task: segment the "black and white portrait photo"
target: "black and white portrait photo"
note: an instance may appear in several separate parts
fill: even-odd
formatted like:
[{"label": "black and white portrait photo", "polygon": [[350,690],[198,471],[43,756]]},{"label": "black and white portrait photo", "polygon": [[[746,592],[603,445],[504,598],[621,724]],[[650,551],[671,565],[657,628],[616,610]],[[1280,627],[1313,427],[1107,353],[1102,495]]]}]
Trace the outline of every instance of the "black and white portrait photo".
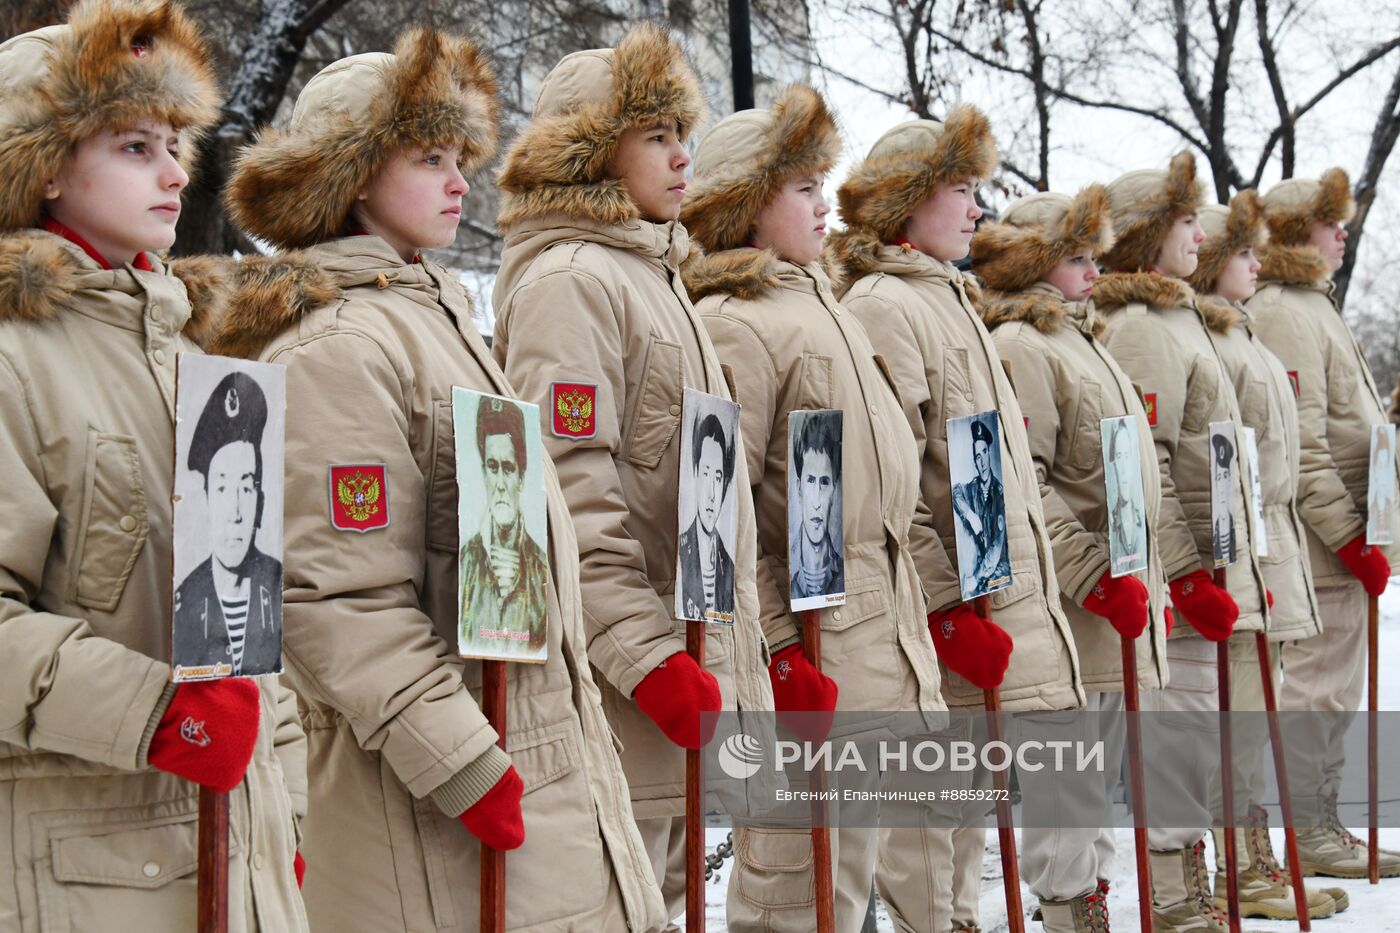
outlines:
[{"label": "black and white portrait photo", "polygon": [[676,572],[675,617],[692,621],[730,623],[734,621],[735,578],[734,553],[738,522],[733,485],[739,445],[739,405],[689,388],[684,393],[678,503],[679,535]]},{"label": "black and white portrait photo", "polygon": [[955,539],[962,594],[965,601],[1011,585],[1010,559],[1007,536],[998,412],[988,411],[947,421],[950,478],[955,522]]},{"label": "black and white portrait photo", "polygon": [[173,680],[180,681],[277,673],[282,670],[282,601],[283,471],[285,424],[285,367],[196,354],[181,354],[177,360],[175,497],[174,502],[174,581],[172,656]]},{"label": "black and white portrait photo", "polygon": [[1147,567],[1147,533],[1143,494],[1141,454],[1137,415],[1103,419],[1100,423],[1108,515],[1108,537],[1111,575],[1117,577],[1143,570]]},{"label": "black and white portrait photo", "polygon": [[1257,557],[1267,557],[1269,553],[1268,544],[1268,531],[1264,514],[1264,505],[1257,435],[1254,428],[1246,426],[1242,428],[1244,447],[1244,456],[1240,462],[1245,471],[1246,485],[1250,492],[1250,508],[1252,537]]},{"label": "black and white portrait photo", "polygon": [[1213,558],[1215,569],[1223,568],[1237,561],[1237,548],[1232,501],[1235,481],[1236,457],[1235,426],[1233,422],[1210,422],[1211,514]]},{"label": "black and white portrait photo", "polygon": [[799,410],[790,413],[788,419],[788,509],[790,597],[792,611],[801,611],[845,604],[845,594],[842,480],[843,415],[837,410]]},{"label": "black and white portrait photo", "polygon": [[549,570],[547,543],[547,499],[538,406],[454,386],[452,400],[458,487],[459,573],[458,654],[463,657],[540,663],[546,661]]},{"label": "black and white portrait photo", "polygon": [[1370,544],[1392,544],[1395,540],[1395,516],[1397,500],[1397,475],[1395,451],[1397,430],[1394,424],[1372,425],[1368,483],[1368,504],[1366,542]]}]

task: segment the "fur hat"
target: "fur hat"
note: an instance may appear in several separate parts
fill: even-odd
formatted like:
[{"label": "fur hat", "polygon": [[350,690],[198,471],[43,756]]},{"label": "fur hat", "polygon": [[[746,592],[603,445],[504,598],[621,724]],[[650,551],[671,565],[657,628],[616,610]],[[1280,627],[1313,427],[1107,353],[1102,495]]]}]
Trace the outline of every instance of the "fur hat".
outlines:
[{"label": "fur hat", "polygon": [[180,133],[179,160],[190,171],[197,154],[197,137],[218,119],[221,96],[211,70],[207,46],[194,24],[170,0],[84,0],[72,8],[68,23],[27,32],[0,44],[0,232],[37,226],[42,220],[45,185],[61,172],[76,144],[104,130],[125,129],[147,118],[167,122]]},{"label": "fur hat", "polygon": [[1182,215],[1200,209],[1203,195],[1196,173],[1195,157],[1184,150],[1173,157],[1167,170],[1137,170],[1122,175],[1107,186],[1111,215],[1117,239],[1104,258],[1104,265],[1110,270],[1130,272],[1146,270],[1156,258],[1173,223]]},{"label": "fur hat", "polygon": [[1341,168],[1332,168],[1325,171],[1319,179],[1294,178],[1283,181],[1272,187],[1262,199],[1264,213],[1272,242],[1285,246],[1298,246],[1309,240],[1312,224],[1319,221],[1325,223],[1349,221],[1355,212],[1355,203],[1351,196],[1349,178]]},{"label": "fur hat", "polygon": [[1239,192],[1232,199],[1228,208],[1220,205],[1207,205],[1198,212],[1199,221],[1206,238],[1199,247],[1197,269],[1187,280],[1197,292],[1204,295],[1212,293],[1229,261],[1242,250],[1249,247],[1260,248],[1266,241],[1262,208],[1258,194],[1250,188]]},{"label": "fur hat", "polygon": [[848,228],[861,230],[887,243],[899,234],[912,211],[933,194],[939,185],[969,179],[986,180],[996,168],[999,160],[989,120],[982,112],[970,105],[955,106],[945,121],[917,120],[903,123],[886,132],[873,146],[865,160],[855,166],[837,191],[841,215]]},{"label": "fur hat", "polygon": [[975,272],[988,288],[1005,292],[1017,292],[1029,287],[1064,258],[1088,250],[1096,257],[1107,251],[1114,240],[1107,193],[1103,186],[1095,184],[1082,189],[1074,198],[1059,193],[1041,192],[1019,199],[1008,206],[998,222],[982,225],[971,240],[971,253]]},{"label": "fur hat", "polygon": [[532,122],[521,132],[508,152],[498,178],[503,200],[499,223],[503,231],[521,220],[554,212],[606,222],[625,222],[639,217],[639,209],[619,180],[604,177],[605,167],[615,153],[621,134],[629,128],[644,128],[673,119],[683,141],[703,117],[706,107],[696,75],[678,41],[665,28],[649,22],[633,26],[615,48],[581,51],[565,56],[547,76],[537,96]]},{"label": "fur hat", "polygon": [[746,244],[758,215],[786,181],[804,174],[826,175],[840,158],[841,146],[835,119],[818,91],[796,84],[783,93],[771,110],[750,109],[726,117],[706,134],[696,153],[692,183],[687,193],[679,216],[689,232],[707,251],[729,250]]},{"label": "fur hat", "polygon": [[374,177],[388,156],[400,148],[460,144],[464,172],[472,171],[488,160],[495,150],[499,110],[497,81],[484,55],[471,40],[418,26],[400,36],[393,53],[366,53],[342,59],[321,70],[301,91],[286,130],[265,129],[254,144],[244,149],[234,165],[224,198],[232,218],[244,231],[284,249],[303,248],[342,235],[357,196]]}]

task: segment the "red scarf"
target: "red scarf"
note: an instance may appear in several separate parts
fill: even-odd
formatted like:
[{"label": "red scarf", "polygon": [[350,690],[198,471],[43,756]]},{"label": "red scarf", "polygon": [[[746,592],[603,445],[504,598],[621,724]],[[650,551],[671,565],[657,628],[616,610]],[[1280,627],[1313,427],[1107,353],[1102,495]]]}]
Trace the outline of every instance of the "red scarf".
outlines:
[{"label": "red scarf", "polygon": [[[105,270],[111,270],[112,266],[107,260],[79,234],[51,217],[46,217],[42,223],[43,230],[60,236],[81,247],[87,255],[100,265]],[[131,265],[138,270],[150,272],[154,271],[145,252],[138,252]]]}]

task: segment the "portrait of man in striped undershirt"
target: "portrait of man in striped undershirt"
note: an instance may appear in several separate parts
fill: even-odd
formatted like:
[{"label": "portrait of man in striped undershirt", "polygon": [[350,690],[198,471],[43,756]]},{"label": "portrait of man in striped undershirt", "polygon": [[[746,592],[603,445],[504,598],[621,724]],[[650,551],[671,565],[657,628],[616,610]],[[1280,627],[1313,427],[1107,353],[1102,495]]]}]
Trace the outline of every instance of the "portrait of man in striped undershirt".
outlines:
[{"label": "portrait of man in striped undershirt", "polygon": [[737,526],[733,488],[739,415],[739,406],[726,400],[687,388],[684,394],[683,424],[678,504],[679,527],[676,596],[676,617],[693,621],[732,623],[734,618],[734,551]]},{"label": "portrait of man in striped undershirt", "polygon": [[[177,462],[188,468],[186,483],[177,482],[175,537],[178,586],[174,595],[174,630],[172,660],[176,681],[229,675],[246,676],[281,672],[282,615],[281,504],[283,399],[280,367],[252,366],[267,370],[278,405],[270,407],[268,394],[253,373],[242,369],[225,373],[209,392],[183,450],[177,447]],[[181,356],[181,389],[201,381],[186,365],[194,356]],[[189,565],[198,554],[207,554],[180,579],[179,564]],[[190,504],[190,520],[182,522],[181,505]],[[177,401],[177,445],[180,439],[180,407]],[[270,412],[275,413],[273,431],[269,431]]]}]

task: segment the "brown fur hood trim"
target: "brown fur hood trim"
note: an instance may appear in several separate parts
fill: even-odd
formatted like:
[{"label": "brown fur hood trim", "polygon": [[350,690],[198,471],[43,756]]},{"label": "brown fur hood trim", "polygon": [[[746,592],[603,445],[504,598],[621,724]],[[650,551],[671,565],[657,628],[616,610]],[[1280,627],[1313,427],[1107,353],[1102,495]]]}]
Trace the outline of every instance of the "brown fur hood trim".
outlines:
[{"label": "brown fur hood trim", "polygon": [[1168,309],[1190,304],[1195,294],[1187,283],[1152,272],[1107,273],[1094,282],[1092,297],[1097,308],[1107,311],[1133,304],[1144,304],[1151,308]]},{"label": "brown fur hood trim", "polygon": [[1213,291],[1230,259],[1247,247],[1259,248],[1266,242],[1262,203],[1256,191],[1247,189],[1236,194],[1231,200],[1224,231],[1208,237],[1199,248],[1197,269],[1188,279],[1193,288],[1200,294],[1208,294]]},{"label": "brown fur hood trim", "polygon": [[230,283],[226,312],[222,315],[208,351],[216,354],[244,358],[256,358],[264,347],[278,334],[311,312],[337,299],[342,293],[313,260],[299,252],[272,256],[246,258],[239,262]]},{"label": "brown fur hood trim", "polygon": [[1103,261],[1106,268],[1122,272],[1135,272],[1147,269],[1155,259],[1172,224],[1179,217],[1198,208],[1202,201],[1202,191],[1197,177],[1195,156],[1187,150],[1173,156],[1163,179],[1160,172],[1145,173],[1133,172],[1114,180],[1108,187],[1116,238],[1114,245],[1105,255]]},{"label": "brown fur hood trim", "polygon": [[[495,151],[499,110],[497,79],[483,52],[471,40],[418,26],[402,35],[382,76],[382,87],[363,112],[299,101],[294,124],[285,130],[266,129],[236,160],[224,199],[234,221],[247,232],[282,249],[305,248],[343,234],[355,200],[394,150],[448,144],[461,145],[463,172],[470,172],[487,161]],[[352,65],[337,73],[323,72],[303,89],[302,96],[318,94],[330,102],[339,77],[365,65]]]},{"label": "brown fur hood trim", "polygon": [[1303,245],[1289,246],[1269,241],[1259,250],[1260,266],[1259,283],[1276,282],[1287,285],[1310,286],[1321,286],[1329,281],[1332,271],[1315,248]]},{"label": "brown fur hood trim", "polygon": [[1197,308],[1208,328],[1216,333],[1227,334],[1231,328],[1245,320],[1245,314],[1231,304],[1213,295],[1198,295],[1196,303]]},{"label": "brown fur hood trim", "polygon": [[[1301,245],[1308,240],[1312,224],[1317,221],[1328,223],[1349,221],[1355,213],[1355,203],[1351,194],[1349,178],[1346,172],[1339,168],[1331,168],[1322,173],[1311,196],[1300,203],[1296,198],[1276,196],[1273,188],[1265,198],[1267,223],[1272,241],[1287,246]],[[1279,188],[1288,187],[1289,181],[1280,183]]]},{"label": "brown fur hood trim", "polygon": [[771,250],[733,249],[711,253],[694,250],[682,268],[682,276],[691,301],[697,302],[708,295],[717,294],[729,295],[749,301],[780,285],[777,270],[778,258]]},{"label": "brown fur hood trim", "polygon": [[975,271],[988,288],[1004,292],[1018,292],[1028,287],[1064,258],[1090,249],[1095,256],[1105,253],[1114,240],[1107,193],[1103,186],[1095,184],[1080,190],[1055,226],[1018,225],[1013,222],[996,222],[982,225],[972,239],[971,254]]},{"label": "brown fur hood trim", "polygon": [[549,109],[547,99],[553,92],[548,78],[535,108],[549,113],[536,116],[510,147],[498,177],[503,202],[498,222],[503,231],[524,220],[555,213],[602,224],[626,223],[640,216],[637,207],[618,180],[604,178],[604,168],[613,155],[624,129],[648,126],[664,120],[676,120],[683,139],[694,129],[706,111],[704,94],[679,42],[662,25],[643,23],[633,27],[610,54],[611,90],[607,100]]},{"label": "brown fur hood trim", "polygon": [[979,110],[969,105],[958,105],[950,111],[941,131],[931,146],[920,148],[882,147],[878,141],[869,156],[853,168],[838,190],[840,213],[847,227],[871,233],[879,241],[889,241],[898,235],[913,209],[929,197],[940,184],[969,179],[987,179],[999,162],[989,119]]},{"label": "brown fur hood trim", "polygon": [[[693,238],[706,250],[729,250],[746,244],[758,215],[786,181],[805,174],[824,175],[833,168],[840,156],[841,146],[836,121],[821,95],[810,87],[796,85],[786,90],[771,109],[771,121],[755,154],[733,166],[722,156],[739,154],[719,152],[720,169],[704,176],[697,174],[683,202],[680,218]],[[752,117],[738,113],[709,131],[696,158],[699,163],[707,147],[725,148],[725,122]]]},{"label": "brown fur hood trim", "polygon": [[1063,299],[1044,291],[1028,291],[1009,293],[989,289],[980,294],[976,303],[976,308],[989,331],[1005,323],[1023,322],[1044,334],[1053,334],[1070,322],[1067,304]]},{"label": "brown fur hood trim", "polygon": [[848,227],[828,235],[824,247],[824,259],[828,267],[837,271],[846,282],[854,282],[876,268],[879,263],[879,252],[883,244],[879,238],[869,233]]},{"label": "brown fur hood trim", "polygon": [[170,0],[85,0],[72,9],[67,25],[39,30],[11,43],[0,61],[9,89],[0,122],[0,232],[40,225],[45,184],[60,173],[76,143],[103,130],[127,128],[146,118],[169,123],[179,131],[179,159],[188,171],[194,165],[199,135],[219,118],[221,95],[209,64],[209,50],[194,23]]},{"label": "brown fur hood trim", "polygon": [[[0,320],[36,323],[54,319],[61,314],[80,285],[80,276],[84,269],[58,236],[20,233],[0,236]],[[171,262],[166,269],[184,283],[191,305],[191,315],[182,331],[202,348],[223,311],[227,276],[233,260],[219,257],[192,257]]]}]

